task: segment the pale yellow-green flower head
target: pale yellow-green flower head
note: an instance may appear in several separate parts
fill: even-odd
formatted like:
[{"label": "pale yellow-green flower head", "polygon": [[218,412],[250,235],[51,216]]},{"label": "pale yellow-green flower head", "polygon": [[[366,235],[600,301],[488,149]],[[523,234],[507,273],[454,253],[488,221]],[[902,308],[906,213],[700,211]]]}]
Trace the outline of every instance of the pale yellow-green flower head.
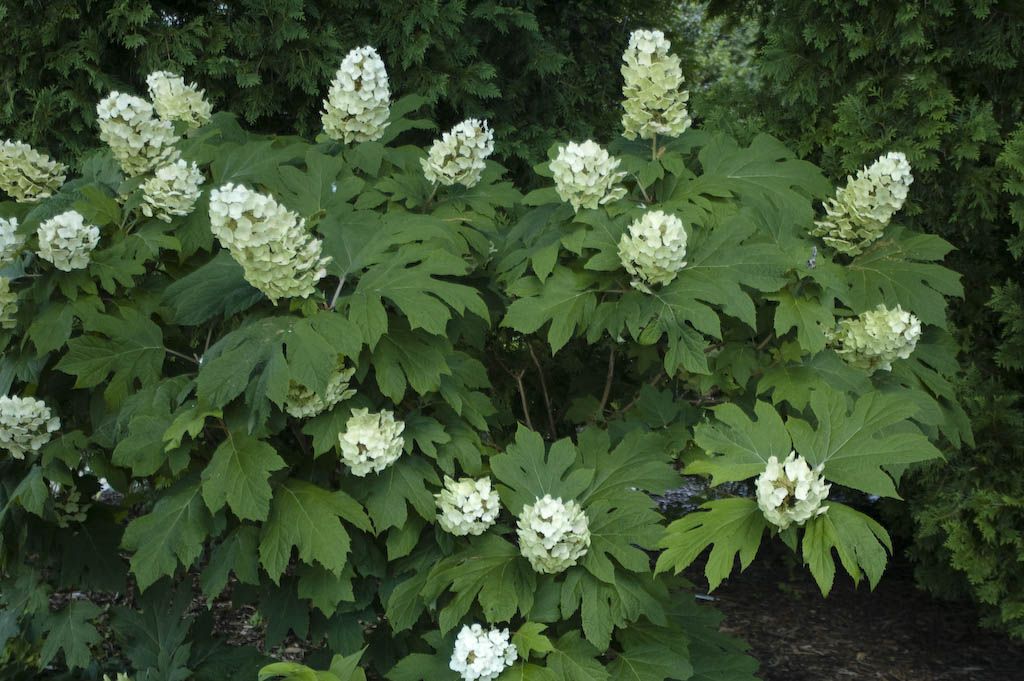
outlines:
[{"label": "pale yellow-green flower head", "polygon": [[563,502],[561,498],[552,498],[550,494],[536,499],[533,504],[524,506],[518,518],[517,529],[521,553],[528,560],[535,571],[542,573],[553,574],[561,572],[576,564],[588,551],[591,541],[588,519],[582,508],[574,501]]},{"label": "pale yellow-green flower head", "polygon": [[51,196],[63,185],[68,167],[53,160],[23,142],[7,140],[0,144],[0,189],[19,203],[34,203]]},{"label": "pale yellow-green flower head", "polygon": [[649,294],[651,286],[669,284],[686,265],[687,233],[681,220],[675,216],[659,211],[649,211],[630,225],[619,241],[619,256],[625,270],[633,276],[632,286]]},{"label": "pale yellow-green flower head", "polygon": [[448,668],[457,673],[464,681],[495,681],[507,667],[512,666],[518,658],[518,650],[516,645],[510,642],[510,633],[507,628],[503,629],[492,628],[486,629],[479,623],[463,626],[456,638]]},{"label": "pale yellow-green flower head", "polygon": [[373,141],[381,138],[389,124],[390,108],[390,93],[388,76],[384,62],[373,47],[367,46],[351,50],[342,62],[331,84],[328,95],[323,104],[322,121],[325,133],[333,139],[347,143]]},{"label": "pale yellow-green flower head", "polygon": [[438,523],[445,531],[457,536],[480,535],[495,523],[500,510],[500,498],[497,490],[492,487],[490,478],[462,478],[457,481],[445,475],[444,486],[441,492],[435,495]]},{"label": "pale yellow-green flower head", "polygon": [[169,223],[175,216],[186,216],[191,213],[201,193],[199,188],[205,178],[196,164],[180,159],[174,163],[158,168],[153,176],[149,178],[142,184],[143,200],[141,208],[146,217],[154,217]]},{"label": "pale yellow-green flower head", "polygon": [[765,471],[757,478],[755,486],[758,505],[767,520],[781,529],[787,529],[791,524],[802,525],[812,518],[824,513],[829,509],[821,503],[827,498],[831,485],[826,484],[822,475],[823,465],[812,469],[804,458],[792,450],[790,454],[781,464],[774,455],[769,458]]},{"label": "pale yellow-green flower head", "polygon": [[97,104],[98,123],[100,128],[100,137],[107,145],[127,176],[133,177],[147,173],[158,167],[177,161],[181,153],[173,145],[180,139],[174,132],[172,123],[155,117],[152,105],[144,99],[119,92],[113,92]]},{"label": "pale yellow-green flower head", "polygon": [[588,140],[580,144],[573,142],[559,147],[557,156],[550,164],[557,193],[562,200],[570,203],[577,212],[582,208],[595,209],[602,205],[621,199],[626,193],[626,189],[619,184],[626,176],[626,172],[617,172],[620,161],[595,142]]},{"label": "pale yellow-green flower head", "polygon": [[624,80],[623,119],[624,136],[630,139],[652,139],[658,135],[673,137],[679,136],[691,126],[691,120],[687,108],[689,93],[682,88],[683,79],[678,56],[670,53],[671,44],[661,31],[636,30],[631,35],[629,44],[623,55],[624,64],[621,70]]},{"label": "pale yellow-green flower head", "polygon": [[830,345],[847,363],[867,370],[872,373],[877,370],[891,370],[892,361],[909,358],[913,352],[921,335],[921,324],[918,318],[898,305],[892,310],[881,304],[874,310],[864,312],[856,318],[840,320],[835,328],[826,334]]},{"label": "pale yellow-green flower head", "polygon": [[10,218],[0,218],[0,267],[4,266],[13,261],[20,253],[26,241],[24,236],[17,232],[19,223],[17,218],[12,217]]},{"label": "pale yellow-green flower head", "polygon": [[441,139],[435,140],[425,159],[421,159],[424,175],[429,182],[449,186],[457,183],[471,188],[480,181],[481,175],[486,166],[486,160],[492,152],[494,147],[493,134],[485,120],[467,119],[443,134]]},{"label": "pale yellow-green flower head", "polygon": [[36,452],[51,439],[51,434],[60,429],[60,419],[54,416],[44,402],[31,397],[4,396],[0,398],[0,450],[7,451],[14,459],[24,459],[27,454]]},{"label": "pale yellow-green flower head", "polygon": [[339,435],[339,447],[342,461],[348,465],[354,476],[364,477],[371,472],[379,473],[396,461],[402,453],[404,444],[403,434],[405,423],[394,418],[393,412],[387,410],[377,413],[370,413],[368,409],[354,409],[347,422],[345,432]]},{"label": "pale yellow-green flower head", "polygon": [[330,409],[339,403],[355,395],[356,391],[350,388],[350,382],[355,372],[355,367],[346,368],[342,359],[329,379],[327,386],[322,395],[317,394],[304,385],[294,381],[290,381],[287,395],[285,399],[284,409],[290,415],[297,418],[310,418]]},{"label": "pale yellow-green flower head", "polygon": [[181,76],[167,71],[157,71],[148,75],[146,80],[151,100],[157,116],[164,121],[185,123],[189,128],[197,128],[209,122],[211,115],[211,105],[204,99],[204,91],[198,89],[195,83],[186,84]]},{"label": "pale yellow-green flower head", "polygon": [[72,210],[60,214],[42,222],[38,229],[39,248],[36,255],[51,263],[57,270],[68,271],[82,269],[88,266],[92,252],[99,243],[99,228],[85,223],[83,216],[76,211]]}]

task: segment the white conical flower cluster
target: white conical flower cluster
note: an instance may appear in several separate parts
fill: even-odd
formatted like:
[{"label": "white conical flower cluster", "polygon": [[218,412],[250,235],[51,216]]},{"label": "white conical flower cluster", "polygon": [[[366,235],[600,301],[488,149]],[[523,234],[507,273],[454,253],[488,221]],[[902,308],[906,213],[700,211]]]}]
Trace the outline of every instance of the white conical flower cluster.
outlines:
[{"label": "white conical flower cluster", "polygon": [[428,153],[427,158],[421,160],[425,177],[429,182],[449,186],[459,183],[469,188],[478,183],[482,173],[486,166],[485,162],[492,152],[494,147],[493,134],[485,120],[467,119],[443,134],[441,139],[435,140]]},{"label": "white conical flower cluster", "polygon": [[32,397],[2,396],[0,400],[0,449],[7,451],[14,459],[23,459],[27,453],[35,452],[51,440],[51,434],[60,429],[60,421],[43,402]]},{"label": "white conical flower cluster", "polygon": [[36,202],[49,197],[63,185],[66,175],[67,167],[19,141],[6,140],[0,144],[0,189],[16,201],[24,203]]},{"label": "white conical flower cluster", "polygon": [[212,232],[243,268],[246,280],[265,294],[274,303],[280,298],[307,297],[316,291],[315,284],[326,275],[325,267],[330,258],[322,257],[322,242],[311,235],[303,219],[277,202],[272,196],[260,193],[242,186],[229,183],[211,192],[209,208]]},{"label": "white conical flower cluster", "polygon": [[25,237],[17,233],[19,223],[17,218],[13,217],[9,218],[0,218],[0,267],[12,262],[17,257],[25,243]]},{"label": "white conical flower cluster", "polygon": [[18,308],[18,296],[10,287],[10,280],[6,277],[0,277],[0,328],[8,329],[12,329],[16,327],[16,316]]},{"label": "white conical flower cluster", "polygon": [[328,96],[323,103],[322,121],[325,132],[330,138],[348,143],[379,140],[389,124],[390,108],[390,93],[388,76],[384,62],[373,47],[367,46],[351,50],[343,60],[331,84]]},{"label": "white conical flower cluster", "polygon": [[526,557],[535,571],[542,573],[555,574],[563,571],[576,564],[578,560],[586,554],[591,542],[588,519],[581,507],[574,501],[563,502],[561,498],[553,498],[548,494],[541,498],[537,498],[534,504],[524,506],[518,518],[517,529],[521,554]]},{"label": "white conical flower cluster", "polygon": [[486,477],[478,479],[462,478],[457,481],[445,475],[443,490],[435,496],[438,513],[437,518],[440,525],[445,531],[457,536],[480,535],[495,523],[500,510],[500,500],[497,490],[493,489],[490,478]]},{"label": "white conical flower cluster", "polygon": [[142,212],[148,217],[155,217],[169,223],[173,216],[186,216],[191,213],[201,193],[199,188],[205,178],[195,162],[190,164],[180,158],[174,163],[159,167],[155,174],[144,182],[141,187],[143,194]]},{"label": "white conical flower cluster", "polygon": [[691,120],[687,108],[689,93],[681,88],[683,80],[679,57],[669,52],[671,44],[661,31],[636,30],[631,34],[628,46],[623,55],[624,64],[620,70],[624,78],[623,101],[624,114],[622,120],[624,136],[630,139],[653,139],[656,135],[679,136],[691,126]]},{"label": "white conical flower cluster", "polygon": [[156,168],[177,161],[180,152],[173,146],[179,139],[174,132],[172,123],[155,117],[152,105],[142,98],[118,92],[113,92],[97,104],[98,123],[100,128],[100,137],[110,148],[126,175],[133,177],[146,173]]},{"label": "white conical flower cluster", "polygon": [[39,245],[37,253],[39,257],[53,264],[55,268],[64,271],[70,271],[87,267],[89,263],[91,254],[98,244],[100,233],[98,227],[86,224],[82,215],[76,211],[72,210],[55,216],[42,222],[37,230]]},{"label": "white conical flower cluster", "polygon": [[371,472],[379,473],[397,460],[403,451],[404,441],[402,435],[405,425],[403,421],[395,420],[393,412],[385,410],[379,413],[371,413],[366,409],[354,409],[346,425],[346,431],[339,435],[339,447],[342,461],[348,465],[355,476],[364,477]]},{"label": "white conical flower cluster", "polygon": [[812,469],[804,458],[793,450],[781,465],[775,456],[770,456],[765,471],[756,479],[756,493],[758,505],[767,520],[781,529],[785,529],[792,524],[801,525],[808,520],[824,513],[828,510],[828,506],[822,506],[822,502],[827,498],[831,485],[826,484],[822,475],[823,466],[820,465]]},{"label": "white conical flower cluster", "polygon": [[186,84],[181,76],[167,71],[157,71],[148,75],[146,80],[150,97],[157,116],[164,121],[185,123],[189,128],[197,128],[209,122],[211,115],[211,105],[204,99],[204,91],[198,89],[195,83]]},{"label": "white conical flower cluster", "polygon": [[506,667],[510,667],[518,658],[517,646],[510,642],[510,635],[508,629],[499,630],[494,628],[486,630],[478,623],[463,626],[457,636],[449,668],[459,674],[464,681],[494,681]]},{"label": "white conical flower cluster", "polygon": [[649,286],[669,284],[686,265],[687,233],[679,217],[659,211],[649,211],[629,225],[626,233],[620,239],[618,252],[624,269],[634,277],[632,285],[642,291],[650,292]]},{"label": "white conical flower cluster", "polygon": [[559,147],[557,157],[550,164],[557,193],[562,200],[570,203],[577,212],[582,208],[595,209],[601,205],[621,199],[626,193],[626,189],[619,184],[626,176],[626,172],[616,172],[621,160],[611,156],[604,148],[591,140],[587,140],[581,144],[571,142],[567,145]]},{"label": "white conical flower cluster", "polygon": [[908,195],[913,179],[911,167],[904,154],[899,152],[892,152],[880,157],[871,165],[860,170],[855,178],[849,177],[846,185],[838,190],[835,197],[823,203],[828,217],[816,223],[812,233],[840,252],[852,255],[858,255],[869,245],[881,237],[892,216],[901,209]]},{"label": "white conical flower cluster", "polygon": [[290,381],[284,405],[285,411],[290,415],[297,418],[310,418],[330,409],[339,403],[355,395],[356,391],[350,388],[350,382],[355,372],[355,368],[346,368],[344,362],[340,362],[332,374],[322,395],[318,395],[307,387],[295,381]]},{"label": "white conical flower cluster", "polygon": [[856,318],[839,320],[835,330],[831,330],[826,334],[831,346],[850,364],[873,372],[877,370],[891,370],[891,363],[898,359],[906,359],[911,356],[921,335],[921,322],[915,315],[902,309],[898,304],[893,310],[880,303],[875,310],[864,312]]}]

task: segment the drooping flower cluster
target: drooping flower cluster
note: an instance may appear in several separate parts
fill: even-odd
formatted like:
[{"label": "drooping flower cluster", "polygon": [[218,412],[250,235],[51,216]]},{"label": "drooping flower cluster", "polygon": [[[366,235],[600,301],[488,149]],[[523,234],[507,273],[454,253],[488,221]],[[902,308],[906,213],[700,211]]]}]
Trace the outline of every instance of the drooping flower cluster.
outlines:
[{"label": "drooping flower cluster", "polygon": [[464,625],[456,639],[449,667],[461,676],[464,681],[492,681],[498,677],[505,668],[511,666],[518,658],[517,646],[510,642],[510,635],[508,629],[494,629],[484,630],[480,624]]},{"label": "drooping flower cluster", "polygon": [[211,192],[210,207],[211,231],[243,268],[246,280],[265,294],[274,303],[280,298],[307,297],[314,292],[316,283],[326,275],[325,267],[330,258],[322,257],[322,242],[311,235],[303,219],[277,202],[272,196],[260,193],[242,186],[229,183]]},{"label": "drooping flower cluster", "polygon": [[557,193],[562,200],[570,203],[577,212],[582,208],[595,209],[601,205],[621,199],[626,193],[626,189],[619,184],[627,173],[616,172],[621,160],[611,156],[604,148],[591,140],[587,140],[581,144],[571,142],[567,145],[559,147],[557,157],[550,164]]},{"label": "drooping flower cluster", "polygon": [[330,409],[342,401],[348,399],[356,394],[355,390],[350,388],[350,382],[355,372],[353,367],[346,368],[342,360],[332,374],[322,395],[316,394],[306,386],[294,381],[290,381],[284,405],[285,411],[290,415],[297,418],[310,418]]},{"label": "drooping flower cluster", "polygon": [[824,513],[828,510],[828,506],[822,506],[822,502],[827,498],[831,485],[826,484],[822,475],[823,466],[820,465],[812,469],[804,458],[792,450],[788,457],[780,464],[776,456],[770,456],[765,471],[756,479],[756,493],[758,505],[767,520],[781,529],[785,529],[792,524],[801,525],[808,520]]},{"label": "drooping flower cluster", "polygon": [[19,223],[16,217],[12,217],[8,219],[0,218],[0,266],[4,266],[15,259],[23,247],[25,242],[25,238],[17,233]]},{"label": "drooping flower cluster", "polygon": [[186,216],[190,214],[201,193],[199,187],[203,181],[203,175],[196,164],[179,159],[174,163],[159,168],[154,175],[146,180],[141,187],[143,194],[142,212],[148,217],[155,217],[169,223],[173,216]]},{"label": "drooping flower cluster", "polygon": [[463,477],[457,481],[445,475],[443,490],[435,496],[438,513],[437,518],[440,525],[445,531],[457,536],[480,535],[494,524],[500,511],[500,500],[497,490],[493,489],[489,477],[477,479]]},{"label": "drooping flower cluster", "polygon": [[10,289],[10,280],[6,277],[0,277],[0,328],[9,329],[14,329],[17,325],[15,317],[18,309],[18,295]]},{"label": "drooping flower cluster", "polygon": [[561,498],[552,498],[549,494],[537,499],[533,505],[525,505],[518,518],[517,529],[521,554],[526,557],[535,571],[542,573],[555,574],[563,571],[576,564],[578,560],[586,554],[591,542],[588,519],[582,508],[574,501],[563,502]]},{"label": "drooping flower cluster", "polygon": [[60,214],[42,222],[38,229],[39,249],[37,253],[39,257],[51,263],[56,268],[63,271],[70,271],[87,267],[92,252],[99,242],[99,229],[94,225],[87,225],[82,215],[76,211],[72,210]]},{"label": "drooping flower cluster", "polygon": [[387,410],[377,413],[371,413],[366,409],[354,409],[346,425],[346,431],[339,435],[339,447],[342,459],[350,468],[352,473],[359,477],[364,477],[371,472],[379,473],[397,460],[403,451],[404,441],[402,434],[406,425],[403,421],[395,420],[393,412]]},{"label": "drooping flower cluster", "polygon": [[36,202],[49,197],[63,185],[66,175],[67,167],[19,141],[6,140],[0,144],[0,189],[16,201],[24,203]]},{"label": "drooping flower cluster", "polygon": [[649,211],[629,225],[627,232],[620,239],[618,252],[624,269],[635,278],[631,285],[645,292],[650,292],[649,286],[669,284],[686,264],[687,233],[680,218],[660,211]]},{"label": "drooping flower cluster", "polygon": [[865,312],[853,319],[842,319],[834,330],[829,330],[826,335],[831,346],[850,364],[873,372],[877,370],[891,370],[892,361],[910,358],[921,335],[921,324],[918,318],[898,305],[891,310],[881,303],[875,310]]},{"label": "drooping flower cluster", "polygon": [[621,69],[625,83],[623,89],[623,107],[625,112],[622,119],[625,138],[653,139],[656,135],[679,136],[691,126],[691,119],[687,111],[688,91],[681,89],[683,79],[679,57],[669,52],[671,44],[661,31],[636,30],[631,34],[628,46],[623,55],[624,64]]},{"label": "drooping flower cluster", "polygon": [[835,196],[824,203],[827,218],[816,222],[812,234],[823,238],[825,242],[840,252],[855,256],[881,237],[892,216],[902,208],[913,180],[911,167],[904,154],[899,152],[891,152],[880,157],[871,165],[860,170],[855,178],[849,177],[846,185],[838,190]]},{"label": "drooping flower cluster", "polygon": [[390,108],[390,93],[388,76],[384,62],[373,47],[367,46],[352,50],[346,55],[334,77],[327,97],[323,103],[322,123],[326,134],[333,139],[347,143],[379,140],[389,124]]},{"label": "drooping flower cluster", "polygon": [[173,122],[179,121],[185,123],[190,128],[197,128],[209,122],[211,115],[211,105],[204,99],[204,91],[198,89],[195,83],[186,84],[181,76],[167,71],[157,71],[148,75],[146,80],[150,97],[157,116],[164,121]]},{"label": "drooping flower cluster", "polygon": [[27,453],[36,452],[51,439],[51,434],[60,428],[60,421],[43,402],[32,397],[2,396],[0,400],[0,449],[6,450],[14,459],[24,459]]},{"label": "drooping flower cluster", "polygon": [[478,183],[482,173],[486,166],[485,162],[492,152],[494,147],[493,134],[485,120],[467,119],[443,134],[441,139],[435,140],[428,153],[427,158],[421,160],[425,177],[429,182],[449,186],[459,183],[468,188]]},{"label": "drooping flower cluster", "polygon": [[152,105],[142,98],[118,92],[113,92],[98,103],[97,108],[100,137],[110,148],[126,175],[134,177],[176,161],[180,152],[173,146],[178,140],[171,122],[155,117]]}]

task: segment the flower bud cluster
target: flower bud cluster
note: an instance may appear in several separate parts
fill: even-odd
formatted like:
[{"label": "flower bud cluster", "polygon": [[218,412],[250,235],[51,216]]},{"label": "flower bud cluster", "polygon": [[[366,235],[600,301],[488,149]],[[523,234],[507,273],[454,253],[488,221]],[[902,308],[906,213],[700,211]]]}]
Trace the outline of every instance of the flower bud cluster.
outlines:
[{"label": "flower bud cluster", "polygon": [[55,216],[42,222],[38,229],[39,248],[37,253],[39,257],[51,263],[56,268],[63,271],[70,271],[87,267],[89,263],[91,254],[98,244],[100,235],[98,227],[86,224],[82,215],[76,211],[72,210]]},{"label": "flower bud cluster", "polygon": [[97,104],[98,123],[100,128],[100,137],[110,148],[126,175],[133,177],[141,175],[161,166],[177,161],[180,154],[174,145],[179,139],[175,133],[171,122],[155,117],[153,106],[142,98],[118,92],[112,92]]},{"label": "flower bud cluster", "polygon": [[846,185],[838,190],[835,196],[824,203],[827,218],[816,222],[812,234],[823,238],[825,242],[840,252],[854,256],[860,254],[869,245],[880,238],[894,214],[901,209],[908,195],[913,179],[911,167],[904,154],[899,152],[891,152],[879,158],[871,165],[860,170],[855,177],[849,177]]},{"label": "flower bud cluster", "polygon": [[12,262],[17,257],[25,243],[25,238],[17,232],[19,223],[17,218],[13,217],[9,218],[0,218],[0,267]]},{"label": "flower bud cluster", "polygon": [[689,92],[681,89],[683,79],[679,57],[669,52],[671,44],[661,31],[636,30],[631,34],[628,46],[623,55],[624,64],[621,69],[625,83],[623,89],[623,107],[625,112],[622,119],[625,137],[629,139],[653,139],[657,135],[677,137],[690,128],[691,120],[687,110]]},{"label": "flower bud cluster", "polygon": [[561,498],[553,498],[548,494],[541,498],[537,498],[534,504],[524,506],[518,518],[517,531],[521,554],[526,557],[535,571],[542,573],[555,574],[563,571],[576,564],[578,560],[586,554],[591,542],[588,519],[582,508],[574,501],[563,502]]},{"label": "flower bud cluster", "polygon": [[607,151],[595,142],[588,140],[580,144],[571,142],[567,145],[559,147],[557,157],[550,164],[557,193],[562,200],[570,203],[577,212],[582,208],[595,209],[601,205],[621,199],[626,193],[626,189],[619,185],[627,173],[615,171],[620,164],[620,160],[609,155]]},{"label": "flower bud cluster", "polygon": [[449,668],[457,673],[466,681],[492,681],[498,677],[505,668],[511,666],[518,658],[517,646],[510,642],[510,635],[508,629],[499,630],[495,629],[484,630],[479,623],[463,626],[456,639],[453,654],[451,658]]},{"label": "flower bud cluster", "polygon": [[823,466],[820,465],[812,469],[804,458],[792,450],[790,454],[781,465],[775,456],[770,456],[765,470],[756,480],[756,493],[758,505],[767,520],[781,529],[785,529],[792,524],[801,525],[808,520],[824,513],[828,510],[828,506],[822,506],[822,502],[827,498],[831,485],[826,484],[822,475]]},{"label": "flower bud cluster", "polygon": [[210,207],[211,231],[243,268],[246,280],[265,294],[274,303],[280,298],[307,297],[314,292],[316,283],[326,275],[325,267],[330,258],[322,257],[322,242],[311,235],[303,219],[277,202],[272,196],[230,183],[210,192]]},{"label": "flower bud cluster", "polygon": [[633,286],[646,292],[650,291],[649,286],[669,284],[686,264],[687,233],[679,217],[659,211],[650,211],[629,225],[627,232],[620,239],[618,251],[624,269],[634,277]]},{"label": "flower bud cluster", "polygon": [[148,75],[146,80],[150,97],[157,116],[164,121],[185,123],[189,128],[198,128],[210,121],[212,106],[204,99],[204,91],[198,89],[195,83],[186,84],[181,76],[167,71],[157,71]]},{"label": "flower bud cluster", "polygon": [[492,152],[494,147],[493,134],[486,121],[475,119],[467,119],[443,134],[440,140],[435,140],[428,153],[427,158],[421,160],[425,177],[431,183],[449,186],[459,183],[468,188],[478,183],[486,166],[486,160]]},{"label": "flower bud cluster", "polygon": [[67,166],[54,160],[19,141],[6,140],[0,144],[0,189],[16,201],[23,203],[33,203],[49,197],[63,185],[66,176]]},{"label": "flower bud cluster", "polygon": [[490,477],[477,479],[462,478],[457,481],[445,475],[444,488],[440,493],[435,495],[438,512],[437,518],[440,525],[445,531],[457,536],[480,535],[495,523],[500,510],[500,499],[497,491],[492,488]]},{"label": "flower bud cluster", "polygon": [[379,413],[369,413],[368,409],[354,409],[346,425],[346,431],[339,435],[339,447],[342,461],[350,467],[352,473],[358,477],[364,477],[371,472],[379,473],[397,460],[402,453],[404,444],[402,433],[405,427],[404,421],[395,421],[393,412],[385,410]]},{"label": "flower bud cluster", "polygon": [[51,439],[51,434],[60,429],[60,421],[43,402],[32,397],[2,396],[0,400],[0,449],[6,450],[14,459],[24,459],[27,453],[36,452]]},{"label": "flower bud cluster", "polygon": [[322,122],[325,132],[330,138],[347,143],[380,140],[389,124],[390,108],[390,93],[388,76],[384,62],[373,47],[367,46],[351,50],[342,62],[331,84],[328,95],[323,104]]},{"label": "flower bud cluster", "polygon": [[186,216],[191,213],[201,193],[199,188],[205,178],[196,164],[179,159],[174,163],[158,168],[153,176],[147,179],[141,186],[143,196],[142,211],[148,217],[155,217],[169,223],[173,216]]},{"label": "flower bud cluster", "polygon": [[355,390],[350,388],[350,382],[355,372],[355,367],[346,368],[342,361],[332,374],[322,395],[316,394],[306,386],[291,380],[285,400],[284,409],[290,415],[296,418],[309,418],[317,415],[332,408],[340,402],[350,398],[356,394]]},{"label": "flower bud cluster", "polygon": [[921,335],[921,322],[915,315],[902,309],[898,304],[893,310],[880,303],[875,310],[865,312],[853,319],[842,319],[834,330],[830,330],[826,335],[831,346],[850,364],[873,372],[877,370],[891,370],[891,363],[898,359],[906,359],[911,356]]}]

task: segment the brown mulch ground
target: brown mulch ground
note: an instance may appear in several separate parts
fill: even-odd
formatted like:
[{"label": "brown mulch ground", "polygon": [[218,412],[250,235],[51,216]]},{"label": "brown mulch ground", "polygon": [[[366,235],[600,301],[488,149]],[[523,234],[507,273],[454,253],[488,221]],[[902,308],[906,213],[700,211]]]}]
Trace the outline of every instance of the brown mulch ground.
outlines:
[{"label": "brown mulch ground", "polygon": [[[734,576],[713,593],[714,605],[726,615],[723,629],[747,640],[761,665],[760,677],[766,681],[1006,681],[1024,678],[1024,643],[1011,641],[1003,636],[977,627],[978,615],[967,605],[937,601],[915,587],[908,565],[892,563],[873,593],[863,584],[856,590],[846,574],[837,574],[835,587],[828,598],[824,600],[808,572],[785,555],[765,553],[744,573]],[[689,575],[697,585],[707,584],[699,570]]]}]

